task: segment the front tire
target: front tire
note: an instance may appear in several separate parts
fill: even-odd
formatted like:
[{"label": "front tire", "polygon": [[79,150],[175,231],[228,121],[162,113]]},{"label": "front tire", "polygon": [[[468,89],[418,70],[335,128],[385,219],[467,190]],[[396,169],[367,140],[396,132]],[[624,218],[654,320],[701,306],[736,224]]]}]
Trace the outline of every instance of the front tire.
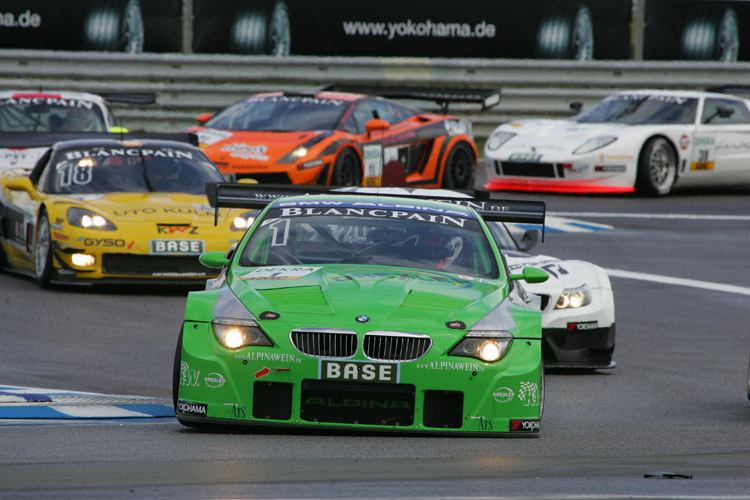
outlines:
[{"label": "front tire", "polygon": [[49,218],[44,210],[39,217],[34,243],[34,256],[35,274],[36,280],[40,287],[44,288],[48,286],[53,269],[51,240]]},{"label": "front tire", "polygon": [[648,196],[663,196],[670,192],[676,179],[677,171],[677,154],[671,143],[665,137],[654,137],[647,141],[639,156],[636,183],[636,191]]},{"label": "front tire", "polygon": [[442,186],[447,189],[473,189],[476,169],[476,159],[472,149],[466,142],[458,142],[452,149],[447,157],[444,168]]},{"label": "front tire", "polygon": [[132,53],[142,53],[144,43],[144,25],[139,0],[110,0],[96,3],[87,14],[84,23],[84,48],[88,50],[105,51],[118,51]]},{"label": "front tire", "polygon": [[733,9],[726,7],[720,9],[710,6],[700,6],[690,15],[684,26],[681,39],[681,49],[680,58],[686,60],[716,60],[724,62],[734,62],[738,60],[739,44],[739,25],[737,15]]},{"label": "front tire", "polygon": [[346,148],[338,156],[334,165],[333,173],[331,179],[331,185],[336,186],[360,186],[362,182],[362,167],[361,162],[357,154],[351,148]]},{"label": "front tire", "polygon": [[264,54],[278,56],[288,56],[290,52],[291,32],[287,5],[283,1],[255,0],[244,4],[239,10],[232,25],[230,36],[230,51],[234,53],[253,55]]},{"label": "front tire", "polygon": [[593,59],[594,41],[592,16],[588,8],[578,3],[551,4],[544,13],[537,32],[536,57],[543,59],[564,59],[587,60]]}]

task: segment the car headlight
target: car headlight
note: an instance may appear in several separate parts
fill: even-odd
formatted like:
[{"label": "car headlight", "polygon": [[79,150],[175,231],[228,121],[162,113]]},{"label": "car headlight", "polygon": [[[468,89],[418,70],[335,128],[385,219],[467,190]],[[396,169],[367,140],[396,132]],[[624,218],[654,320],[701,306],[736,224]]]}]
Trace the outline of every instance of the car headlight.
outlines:
[{"label": "car headlight", "polygon": [[273,344],[264,333],[255,321],[227,318],[215,318],[212,322],[212,328],[217,341],[224,347],[230,349],[237,349],[247,346],[273,346]]},{"label": "car headlight", "polygon": [[486,143],[486,148],[490,150],[496,150],[512,138],[516,136],[516,133],[504,131],[496,130],[491,134]]},{"label": "car headlight", "polygon": [[614,136],[597,136],[589,139],[573,151],[574,154],[586,154],[604,147],[616,141],[618,137]]},{"label": "car headlight", "polygon": [[110,231],[117,230],[117,228],[114,224],[104,217],[89,210],[76,207],[70,207],[67,212],[67,220],[71,225],[88,229],[106,230]]},{"label": "car headlight", "polygon": [[252,225],[256,218],[260,210],[252,210],[239,215],[234,218],[230,227],[232,231],[239,231],[244,232]]},{"label": "car headlight", "polygon": [[514,336],[509,331],[498,330],[496,331],[470,331],[451,351],[448,355],[457,356],[472,357],[488,363],[495,362],[501,360],[508,352]]},{"label": "car headlight", "polygon": [[555,309],[572,309],[585,306],[591,303],[591,292],[585,285],[580,287],[572,289],[564,289],[559,298],[555,306]]}]

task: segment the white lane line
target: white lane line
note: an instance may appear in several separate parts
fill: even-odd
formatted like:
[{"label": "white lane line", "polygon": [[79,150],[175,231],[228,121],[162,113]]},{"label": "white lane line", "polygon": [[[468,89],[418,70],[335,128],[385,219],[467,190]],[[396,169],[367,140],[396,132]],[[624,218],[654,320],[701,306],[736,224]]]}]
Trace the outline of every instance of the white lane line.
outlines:
[{"label": "white lane line", "polygon": [[750,295],[750,288],[724,284],[703,281],[650,274],[611,269],[605,269],[609,276],[614,277],[626,278],[675,285],[732,293],[744,295]]},{"label": "white lane line", "polygon": [[642,213],[618,213],[596,212],[547,212],[547,215],[575,217],[594,217],[617,218],[632,218],[655,219],[674,219],[697,220],[721,220],[744,221],[750,221],[750,216],[746,215],[709,215],[687,214],[664,214]]}]

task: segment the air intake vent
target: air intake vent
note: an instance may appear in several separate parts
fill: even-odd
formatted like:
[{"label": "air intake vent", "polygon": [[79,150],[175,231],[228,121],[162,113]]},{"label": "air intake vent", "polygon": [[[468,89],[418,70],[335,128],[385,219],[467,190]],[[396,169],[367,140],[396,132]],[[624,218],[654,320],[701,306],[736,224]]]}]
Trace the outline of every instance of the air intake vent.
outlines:
[{"label": "air intake vent", "polygon": [[300,352],[307,355],[315,357],[336,358],[350,358],[357,352],[357,342],[358,338],[356,332],[350,330],[336,329],[300,328],[291,331],[291,340],[295,348]]},{"label": "air intake vent", "polygon": [[424,356],[430,349],[432,342],[431,338],[427,335],[399,332],[373,331],[365,334],[363,347],[365,355],[369,358],[374,360],[393,361],[411,361],[416,360]]}]

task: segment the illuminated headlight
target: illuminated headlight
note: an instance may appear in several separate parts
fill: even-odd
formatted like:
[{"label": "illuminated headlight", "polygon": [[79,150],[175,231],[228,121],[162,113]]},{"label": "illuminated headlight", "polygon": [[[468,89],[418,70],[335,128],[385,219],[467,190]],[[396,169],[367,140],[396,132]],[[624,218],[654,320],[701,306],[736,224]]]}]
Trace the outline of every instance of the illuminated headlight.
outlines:
[{"label": "illuminated headlight", "polygon": [[516,133],[496,130],[491,134],[486,143],[486,148],[490,150],[495,150],[499,148],[509,140],[517,135]]},{"label": "illuminated headlight", "polygon": [[96,261],[95,256],[87,254],[78,253],[72,255],[71,258],[72,263],[76,266],[83,267],[93,266]]},{"label": "illuminated headlight", "polygon": [[298,147],[290,153],[291,158],[296,159],[302,158],[302,157],[306,156],[308,152],[307,148],[306,148],[302,146]]},{"label": "illuminated headlight", "polygon": [[107,230],[117,230],[116,226],[111,222],[102,216],[88,210],[76,207],[70,207],[67,212],[67,220],[71,225],[88,229]]},{"label": "illuminated headlight", "polygon": [[499,330],[497,331],[481,331],[469,332],[459,344],[455,346],[449,354],[453,356],[459,356],[472,357],[487,362],[495,362],[501,360],[508,352],[514,336],[509,332]]},{"label": "illuminated headlight", "polygon": [[618,137],[612,136],[597,136],[599,137],[590,138],[580,146],[573,151],[574,154],[586,154],[604,147],[616,141]]},{"label": "illuminated headlight", "polygon": [[579,308],[590,304],[591,300],[591,293],[587,286],[582,286],[574,289],[565,289],[561,294],[555,306],[555,309],[568,309]]},{"label": "illuminated headlight", "polygon": [[218,342],[227,349],[236,349],[247,346],[273,346],[273,344],[263,332],[255,321],[225,318],[216,318],[212,323],[213,332]]},{"label": "illuminated headlight", "polygon": [[252,210],[235,217],[231,225],[231,231],[240,231],[244,232],[252,225],[256,218],[259,210]]}]

